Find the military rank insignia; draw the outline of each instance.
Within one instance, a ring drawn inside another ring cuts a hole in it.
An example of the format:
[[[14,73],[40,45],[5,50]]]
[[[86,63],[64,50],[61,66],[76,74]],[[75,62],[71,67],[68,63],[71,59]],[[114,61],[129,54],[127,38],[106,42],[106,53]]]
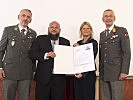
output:
[[[32,39],[32,36],[28,36],[29,39]]]

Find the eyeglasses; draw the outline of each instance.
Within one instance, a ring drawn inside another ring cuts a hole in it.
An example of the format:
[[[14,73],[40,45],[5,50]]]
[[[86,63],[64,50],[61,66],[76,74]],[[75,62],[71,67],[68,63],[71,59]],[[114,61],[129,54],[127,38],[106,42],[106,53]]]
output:
[[[114,16],[113,15],[107,16],[109,15],[105,15],[104,18],[113,18]]]

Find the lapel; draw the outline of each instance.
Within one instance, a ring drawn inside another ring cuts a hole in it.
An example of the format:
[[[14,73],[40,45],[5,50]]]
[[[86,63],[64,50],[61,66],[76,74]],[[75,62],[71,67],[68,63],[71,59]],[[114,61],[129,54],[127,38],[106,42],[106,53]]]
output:
[[[59,38],[59,45],[64,45],[63,39],[60,37]]]
[[[112,37],[116,32],[117,27],[115,25],[108,36],[106,36],[106,31],[104,30],[101,36],[101,43],[105,43],[103,42],[110,40]]]
[[[19,35],[17,36],[21,36],[19,26],[18,28],[18,23],[15,27],[14,25],[13,32],[13,33]],[[32,31],[29,27],[27,30],[26,37],[27,38],[32,38]]]
[[[59,36],[59,45],[61,45],[61,38]]]
[[[111,39],[111,38],[114,34],[112,31],[112,29],[108,36],[107,35],[105,40]]]
[[[32,35],[32,30],[29,28],[27,29],[26,38],[30,39],[33,38]]]
[[[47,41],[43,41],[46,42],[48,47],[50,51],[52,50],[53,52],[53,49],[50,37],[47,35]],[[44,40],[45,40],[45,39],[44,38]],[[43,42],[42,41],[42,43],[43,43]]]
[[[106,31],[104,30],[101,34],[100,43],[104,43],[109,37],[109,36],[110,35],[106,36]]]
[[[14,25],[13,32],[13,33],[19,36],[20,37],[21,36],[20,31],[18,25],[18,23],[15,27]]]

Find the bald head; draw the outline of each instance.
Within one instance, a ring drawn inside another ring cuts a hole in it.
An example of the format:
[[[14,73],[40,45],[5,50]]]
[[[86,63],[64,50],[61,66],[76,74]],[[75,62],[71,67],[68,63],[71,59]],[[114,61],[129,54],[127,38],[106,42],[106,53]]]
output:
[[[49,27],[53,25],[55,25],[59,27],[60,29],[60,24],[56,21],[52,21],[49,25]]]
[[[56,21],[52,21],[49,25],[48,29],[48,33],[51,39],[53,40],[57,40],[60,34],[61,28],[60,29],[60,24]]]

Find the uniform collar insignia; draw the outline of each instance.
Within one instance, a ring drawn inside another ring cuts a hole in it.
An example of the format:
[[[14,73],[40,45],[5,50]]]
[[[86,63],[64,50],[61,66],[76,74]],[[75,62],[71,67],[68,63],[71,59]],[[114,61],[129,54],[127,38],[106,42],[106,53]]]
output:
[[[18,27],[15,27],[14,30],[17,31],[18,31]]]
[[[31,33],[31,30],[29,28],[29,33]]]
[[[28,27],[28,32],[31,33],[33,31],[29,28]]]
[[[118,37],[118,35],[114,33],[116,33],[116,27],[112,27],[114,28],[112,30],[113,34],[110,39],[114,39]]]
[[[116,32],[116,28],[114,27],[112,30],[113,34],[114,33]]]

